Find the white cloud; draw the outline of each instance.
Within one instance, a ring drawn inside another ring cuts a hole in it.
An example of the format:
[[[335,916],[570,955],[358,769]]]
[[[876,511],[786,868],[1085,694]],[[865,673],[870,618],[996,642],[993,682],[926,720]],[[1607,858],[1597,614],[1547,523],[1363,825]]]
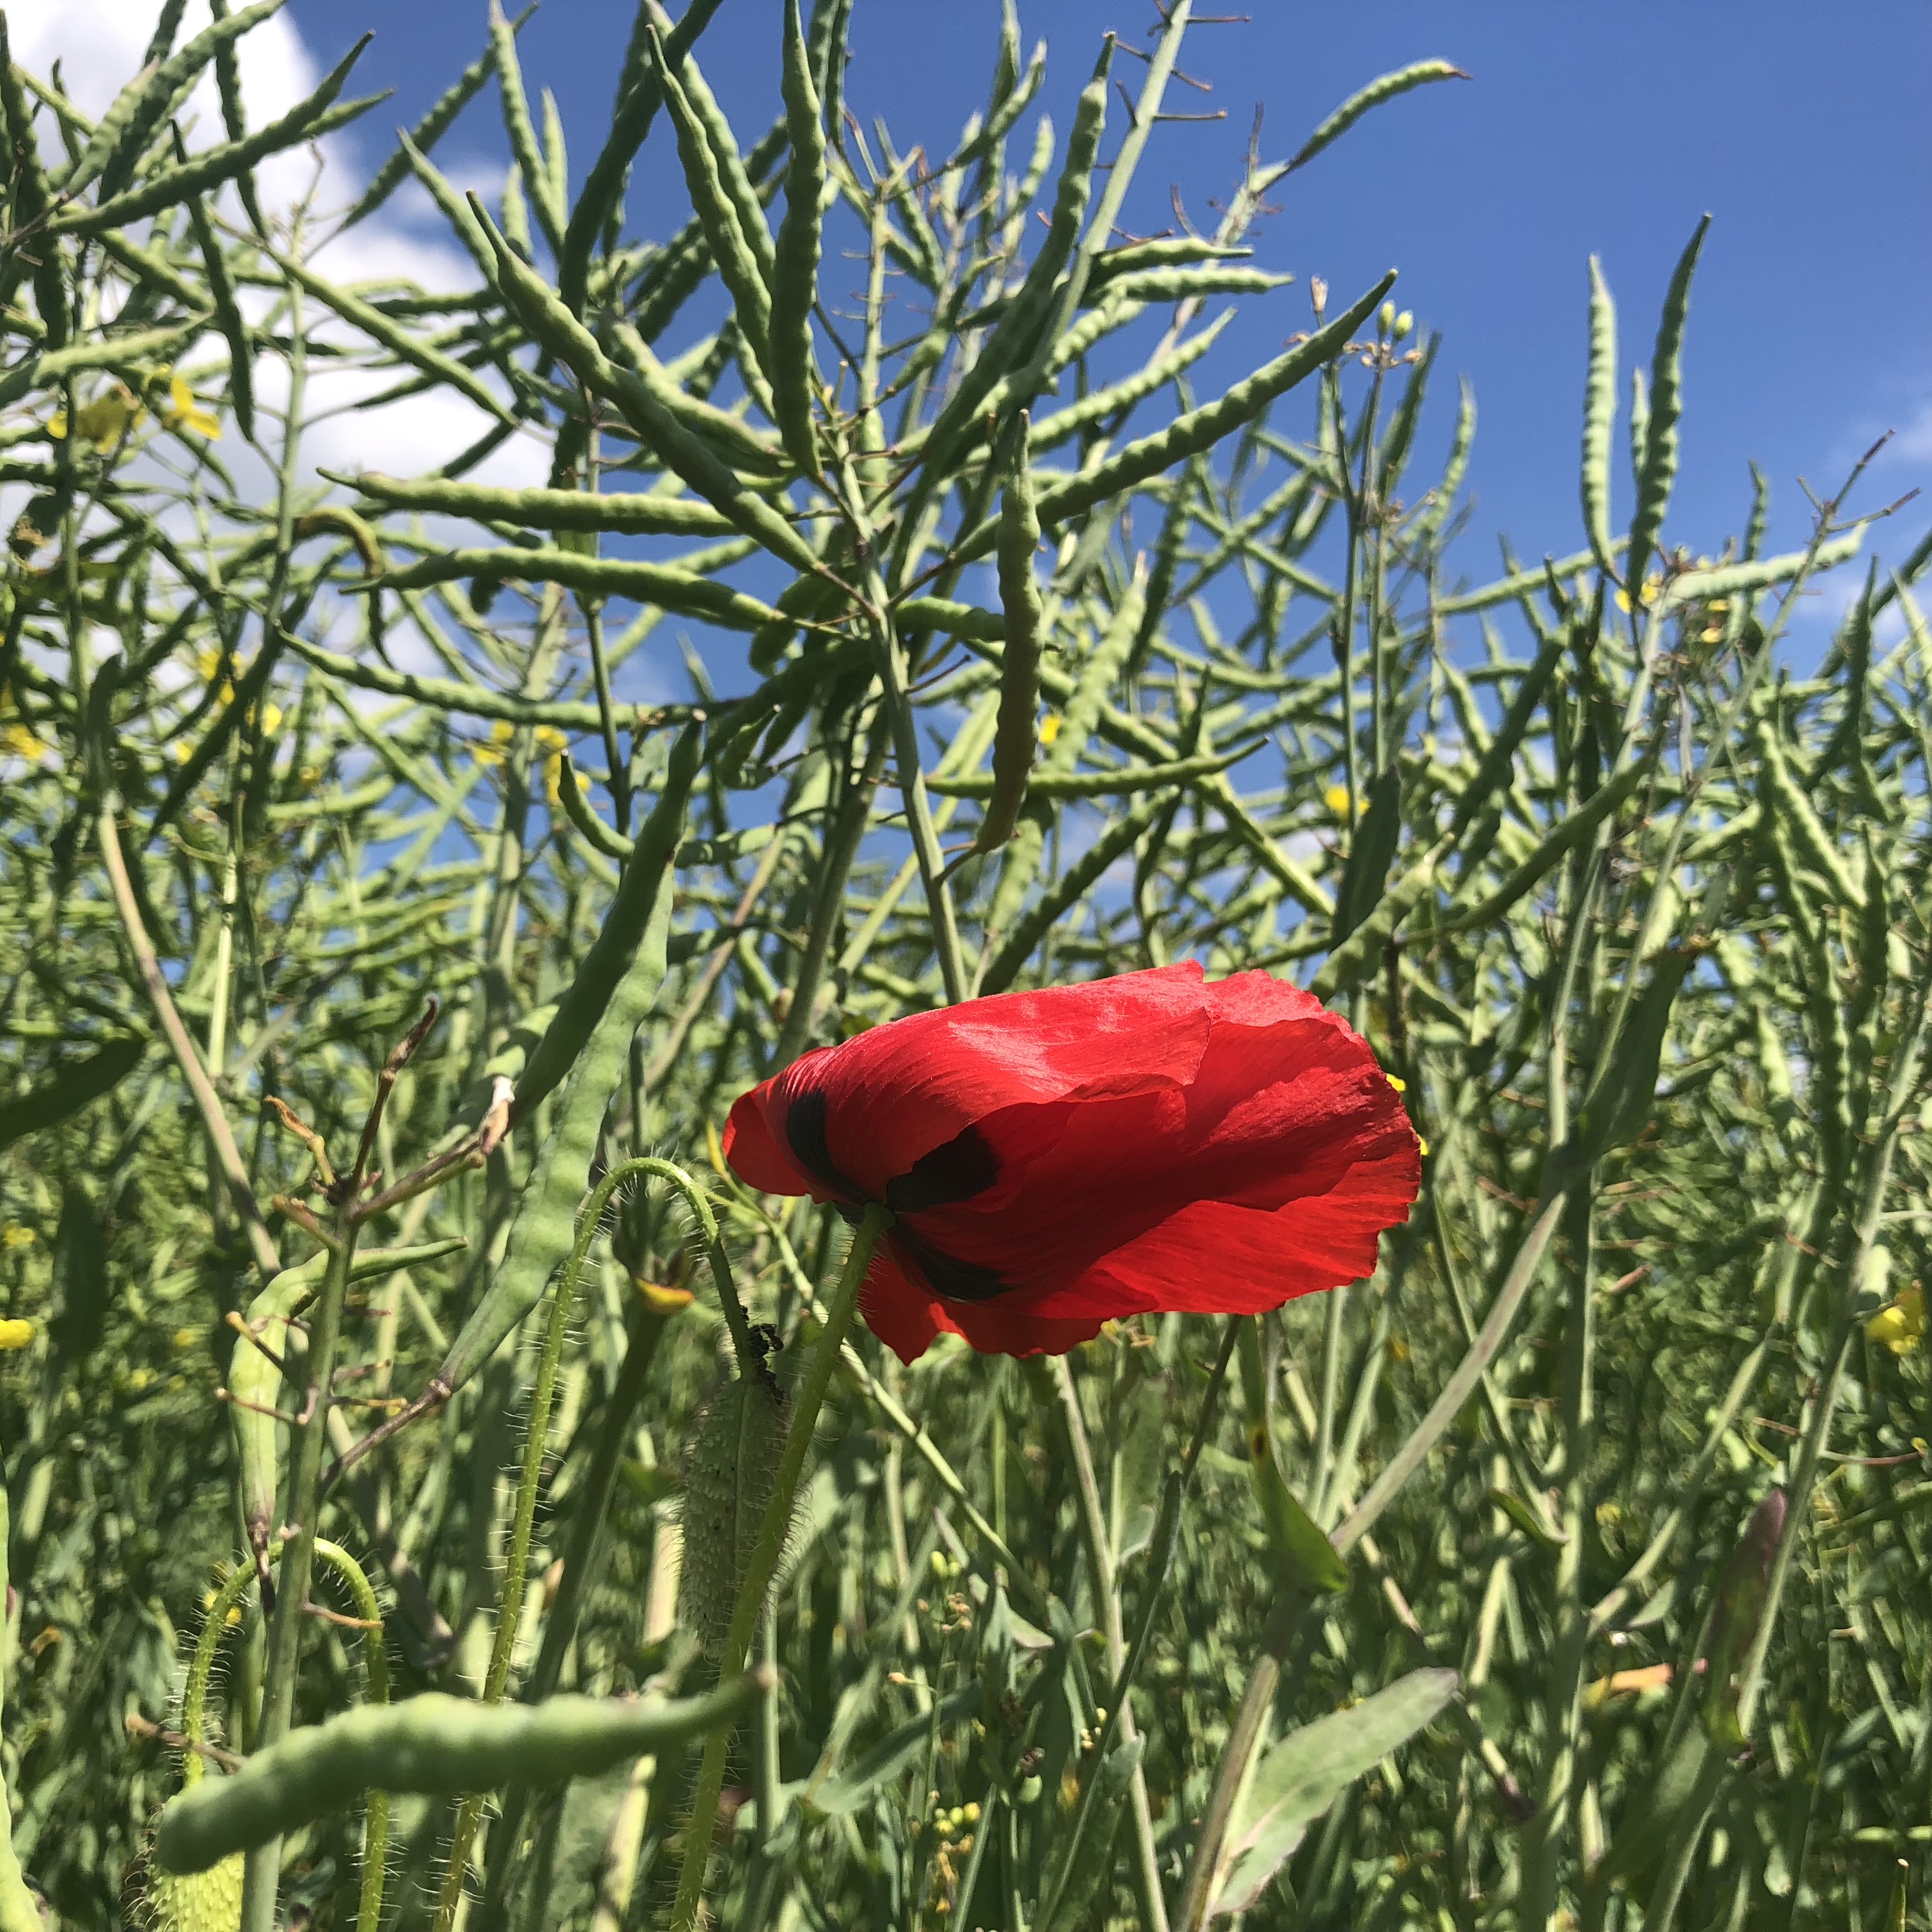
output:
[[[320,415],[304,440],[310,466],[420,473],[443,464],[481,436],[488,418],[464,398],[438,390],[368,410],[350,406],[398,383],[399,372],[316,368],[310,376],[308,410]],[[8,10],[15,60],[45,78],[58,61],[67,93],[86,113],[99,116],[139,70],[154,26],[155,7],[128,0],[13,0]],[[313,257],[314,267],[340,285],[406,282],[433,292],[474,287],[476,268],[453,240],[424,230],[420,218],[430,212],[398,197],[398,202],[325,244]],[[325,71],[286,11],[249,30],[236,44],[242,89],[252,126],[278,118],[312,92]],[[346,143],[327,137],[273,158],[257,170],[258,189],[272,220],[316,188],[318,147],[322,170],[317,208],[346,208],[365,184]],[[511,439],[472,475],[478,481],[512,485],[542,481],[546,465],[534,442],[521,435]],[[226,138],[212,69],[197,83],[183,116],[194,148]],[[274,410],[286,398],[286,370],[264,358],[256,370],[258,399]],[[208,26],[207,0],[191,0],[176,45]],[[344,326],[325,322],[318,333],[346,345],[358,340]],[[220,352],[212,336],[188,358],[198,364]],[[58,152],[50,115],[40,118],[44,147]]]

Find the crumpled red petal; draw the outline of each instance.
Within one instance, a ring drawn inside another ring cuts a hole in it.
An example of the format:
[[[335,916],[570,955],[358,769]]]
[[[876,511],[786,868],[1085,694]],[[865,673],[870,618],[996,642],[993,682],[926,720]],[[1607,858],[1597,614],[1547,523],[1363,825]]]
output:
[[[844,1203],[882,1199],[921,1158],[964,1133],[993,1180],[966,1198],[922,1206],[901,1195],[901,1216],[876,1253],[860,1303],[868,1324],[908,1362],[946,1331],[989,1353],[1058,1352],[1094,1335],[1108,1318],[1152,1310],[1251,1312],[1372,1274],[1382,1230],[1403,1220],[1420,1186],[1420,1149],[1405,1109],[1364,1040],[1308,994],[1258,971],[1209,984],[1192,962],[1156,971],[989,1000],[907,1018],[808,1056],[736,1102],[724,1138],[732,1166],[753,1186]]]

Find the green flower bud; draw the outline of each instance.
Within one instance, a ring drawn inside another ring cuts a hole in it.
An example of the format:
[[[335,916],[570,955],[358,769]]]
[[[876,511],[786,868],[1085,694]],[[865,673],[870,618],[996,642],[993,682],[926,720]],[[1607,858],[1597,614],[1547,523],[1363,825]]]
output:
[[[238,1932],[241,1918],[245,1856],[237,1851],[202,1871],[182,1874],[151,1868],[146,1900],[152,1932]]]
[[[775,1376],[762,1367],[752,1378],[725,1380],[706,1400],[693,1423],[683,1454],[682,1546],[676,1620],[714,1655],[721,1652],[770,1499],[789,1419],[790,1400]]]

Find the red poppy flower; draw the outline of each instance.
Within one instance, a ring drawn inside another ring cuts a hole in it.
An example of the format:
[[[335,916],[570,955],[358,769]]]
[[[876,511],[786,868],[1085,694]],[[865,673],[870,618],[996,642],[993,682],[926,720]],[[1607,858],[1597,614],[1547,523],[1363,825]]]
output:
[[[1371,1274],[1382,1229],[1403,1221],[1420,1186],[1420,1147],[1399,1097],[1363,1039],[1310,994],[1258,971],[1209,984],[1192,962],[1070,986],[1000,996],[909,1016],[807,1054],[736,1102],[723,1140],[730,1165],[752,1186],[832,1204],[852,1216],[867,1201],[884,1202],[896,1219],[876,1249],[860,1305],[873,1330],[909,1363],[945,1330],[987,1353],[1060,1353],[1094,1336],[1107,1318],[1145,1311],[1255,1312]]]

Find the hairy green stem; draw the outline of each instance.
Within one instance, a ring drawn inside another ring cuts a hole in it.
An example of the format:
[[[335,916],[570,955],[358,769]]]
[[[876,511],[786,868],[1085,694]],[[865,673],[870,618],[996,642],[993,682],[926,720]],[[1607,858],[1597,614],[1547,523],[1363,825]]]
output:
[[[793,1399],[790,1421],[761,1531],[739,1592],[718,1666],[721,1685],[741,1675],[781,1556],[816,1423],[877,1242],[892,1220],[883,1205],[868,1204],[856,1228],[818,1343],[804,1378]],[[730,1741],[728,1726],[715,1730],[707,1739],[686,1834],[683,1860],[671,1918],[672,1932],[694,1932],[699,1921]]]

